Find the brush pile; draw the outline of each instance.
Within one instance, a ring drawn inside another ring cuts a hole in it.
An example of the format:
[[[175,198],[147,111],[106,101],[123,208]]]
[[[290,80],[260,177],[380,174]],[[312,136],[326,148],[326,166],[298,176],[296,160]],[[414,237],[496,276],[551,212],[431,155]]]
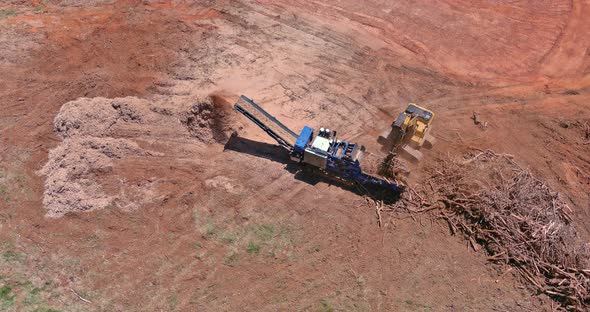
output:
[[[385,178],[394,180],[395,182],[406,184],[405,182],[406,178],[409,174],[409,170],[405,164],[401,162],[395,153],[389,153],[379,164],[377,170],[377,174]]]
[[[427,184],[429,188],[427,194],[435,196],[427,200],[433,205],[440,204],[442,218],[446,220],[454,233],[463,233],[476,250],[478,245],[484,246],[493,262],[502,262],[512,265],[539,291],[546,294],[562,304],[567,310],[581,310],[590,303],[590,249],[588,244],[581,244],[571,220],[570,209],[557,193],[552,191],[547,185],[513,162],[510,155],[500,155],[488,150],[459,161],[440,160]]]

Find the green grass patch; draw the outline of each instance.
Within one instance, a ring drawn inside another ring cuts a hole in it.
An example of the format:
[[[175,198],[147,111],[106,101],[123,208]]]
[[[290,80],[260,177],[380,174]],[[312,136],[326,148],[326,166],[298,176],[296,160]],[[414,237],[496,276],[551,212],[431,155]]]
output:
[[[32,271],[29,264],[25,260],[35,254],[30,253],[32,249],[27,249],[27,253],[20,253],[11,240],[7,240],[0,244],[0,264],[8,269],[0,278],[0,311],[21,311],[58,312],[58,310],[50,308],[47,302],[51,297],[55,298],[53,283],[49,280],[35,282],[39,278],[29,279],[29,276],[36,276],[36,272]],[[35,270],[43,270],[42,268],[35,266]]]
[[[17,15],[17,11],[16,11],[12,9],[3,9],[5,10],[0,10],[0,19],[6,18],[8,17]]]
[[[60,310],[58,310],[50,308],[43,307],[39,307],[32,311],[35,312],[63,312]]]
[[[288,300],[286,296],[281,296],[275,295],[273,298],[273,302],[276,303],[280,303],[287,302],[287,300]]]
[[[7,250],[2,253],[2,255],[3,259],[7,262],[15,262],[19,261],[23,259],[23,256],[19,253],[16,252],[12,250]]]
[[[42,299],[41,294],[44,289],[39,287],[34,287],[31,282],[30,284],[30,290],[24,299],[24,304],[27,306],[37,305],[41,304],[43,300]]]
[[[289,228],[280,225],[268,224],[257,224],[249,227],[248,232],[244,234],[247,243],[242,245],[249,254],[259,254],[263,249],[265,255],[273,258],[280,259],[283,261],[290,260],[293,255],[290,251],[293,245],[293,240]]]
[[[15,296],[12,292],[12,287],[8,286],[9,285],[5,285],[1,287],[0,288],[0,306],[1,310],[5,310],[11,307],[15,304]]]
[[[237,252],[231,251],[224,257],[224,264],[231,267],[236,266],[239,260],[239,257]]]
[[[333,312],[334,310],[331,306],[329,302],[326,300],[324,299],[320,301],[320,307],[316,310],[319,312]]]
[[[6,185],[2,184],[0,184],[0,198],[1,198],[5,201],[9,201],[10,199],[8,188]]]
[[[420,309],[424,311],[432,311],[432,307],[428,305],[424,304],[418,303],[410,299],[404,300],[404,302],[407,305],[412,307],[412,309]]]
[[[192,221],[194,228],[198,230],[202,237],[208,241],[207,246],[211,243],[215,243],[216,246],[222,246],[226,248],[226,255],[219,261],[226,265],[233,266],[237,264],[237,258],[240,253],[254,255],[269,257],[283,261],[291,260],[293,256],[293,241],[291,228],[275,221],[267,222],[256,218],[257,222],[251,223],[252,218],[246,218],[247,222],[240,216],[236,216],[220,214],[212,214],[197,207],[193,207],[192,214]],[[190,246],[197,250],[197,256],[200,260],[205,254],[201,253],[204,249],[201,244],[190,243]],[[251,257],[247,257],[248,260],[256,260]]]
[[[232,244],[236,242],[237,240],[237,238],[235,234],[231,233],[223,233],[220,239],[222,243],[228,244]]]
[[[217,232],[217,228],[215,224],[210,220],[209,220],[206,225],[205,228],[205,232],[207,236],[213,236]]]
[[[32,192],[28,186],[27,181],[27,176],[23,174],[18,171],[0,171],[0,199],[8,202],[20,196],[27,200],[31,199],[32,195]]]
[[[171,310],[175,310],[178,304],[178,299],[176,295],[173,295],[168,298],[168,304]]]
[[[246,250],[247,252],[251,254],[258,254],[260,251],[260,245],[257,244],[253,242],[251,242],[247,245]]]
[[[258,238],[259,239],[263,241],[268,241],[272,239],[275,233],[275,228],[273,225],[267,224],[262,224],[255,227],[254,232],[255,234]]]
[[[100,236],[95,233],[93,233],[84,238],[84,240],[88,245],[93,246],[97,246],[99,241],[100,241]]]

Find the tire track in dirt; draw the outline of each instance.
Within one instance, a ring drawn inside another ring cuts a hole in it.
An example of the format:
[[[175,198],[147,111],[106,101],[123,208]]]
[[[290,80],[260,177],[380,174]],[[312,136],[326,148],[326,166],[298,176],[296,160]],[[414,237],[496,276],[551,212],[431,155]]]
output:
[[[588,18],[590,15],[590,1],[584,0],[571,0],[572,4],[572,10],[570,14],[566,28],[564,29],[546,56],[542,60],[539,72],[544,75],[552,78],[565,77],[577,77],[586,74],[584,66],[585,62],[588,58],[588,52],[590,49],[590,36],[588,36]]]
[[[535,66],[554,42],[561,29],[561,24],[567,22],[568,7],[560,2],[545,3],[533,9],[524,2],[498,3],[465,3],[450,1],[440,5],[439,10],[430,10],[431,3],[427,1],[391,3],[385,4],[374,1],[380,8],[375,8],[371,5],[360,5],[348,2],[302,2],[300,6],[309,10],[309,14],[324,15],[339,22],[345,17],[349,22],[357,24],[359,29],[370,27],[375,29],[367,31],[369,38],[382,42],[382,46],[409,60],[420,61],[428,66],[448,74],[456,74],[472,82],[504,84],[503,79],[509,75],[512,79],[529,80],[535,77]],[[510,36],[506,36],[502,29],[510,29]],[[368,42],[372,39],[362,38],[358,42]],[[408,9],[410,14],[403,13],[400,8]]]

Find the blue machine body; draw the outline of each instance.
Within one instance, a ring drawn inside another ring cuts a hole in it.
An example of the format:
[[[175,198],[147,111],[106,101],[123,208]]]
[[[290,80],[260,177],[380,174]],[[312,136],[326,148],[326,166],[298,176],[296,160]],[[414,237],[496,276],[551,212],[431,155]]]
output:
[[[304,127],[298,137],[293,148],[293,153],[303,154],[305,149],[309,144],[311,141],[313,137],[313,130],[311,127],[305,126]]]
[[[242,95],[240,101],[233,106],[236,110],[244,115],[275,139],[278,143],[289,151],[292,160],[307,164],[348,181],[354,181],[364,185],[368,185],[384,187],[399,193],[402,189],[395,184],[383,179],[364,173],[361,168],[359,158],[365,147],[347,141],[339,140],[336,136],[336,132],[321,128],[314,138],[314,129],[305,125],[295,140],[295,134],[256,104],[250,99]]]

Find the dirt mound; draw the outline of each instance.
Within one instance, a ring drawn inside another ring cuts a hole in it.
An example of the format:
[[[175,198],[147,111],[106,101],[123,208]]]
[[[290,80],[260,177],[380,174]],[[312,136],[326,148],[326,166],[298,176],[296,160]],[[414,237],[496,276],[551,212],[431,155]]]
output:
[[[125,180],[123,172],[117,172],[114,168],[120,163],[139,162],[149,167],[149,162],[157,162],[153,157],[185,157],[186,151],[198,149],[193,146],[205,143],[220,142],[227,138],[227,132],[231,130],[225,120],[228,113],[209,97],[178,97],[159,97],[150,101],[133,97],[109,99],[105,98],[81,98],[63,105],[54,121],[54,132],[63,139],[61,144],[49,153],[49,160],[39,173],[46,176],[43,202],[49,217],[59,217],[69,212],[89,211],[114,206],[122,208],[137,207],[159,196],[153,189],[153,183],[143,184],[119,182]],[[152,142],[149,152],[139,146],[140,142]]]
[[[142,118],[141,108],[147,106],[147,101],[133,97],[129,97],[117,99],[109,99],[108,98],[81,98],[67,103],[62,106],[54,121],[54,130],[60,137],[65,138],[81,134],[83,135],[87,134],[97,137],[107,136],[112,127],[119,119],[125,122],[141,122]]]
[[[228,139],[228,134],[231,130],[230,124],[231,116],[227,113],[227,109],[214,102],[211,97],[206,96],[190,97],[174,96],[172,97],[163,97],[150,101],[133,97],[109,99],[100,97],[96,98],[81,98],[67,103],[62,106],[54,121],[54,130],[61,138],[83,135],[90,135],[96,137],[116,137],[141,136],[154,137],[158,134],[146,129],[156,129],[156,132],[163,132],[164,128],[172,129],[176,136],[189,136],[205,143],[222,142]]]
[[[108,138],[87,137],[67,138],[57,147],[49,152],[49,160],[38,173],[46,176],[43,204],[48,211],[46,216],[53,217],[60,217],[69,212],[89,211],[96,209],[101,209],[113,204],[115,197],[106,194],[102,189],[101,185],[96,181],[96,177],[112,170],[113,164],[113,159],[117,159],[131,155],[144,155],[148,154],[135,143],[129,140]]]

